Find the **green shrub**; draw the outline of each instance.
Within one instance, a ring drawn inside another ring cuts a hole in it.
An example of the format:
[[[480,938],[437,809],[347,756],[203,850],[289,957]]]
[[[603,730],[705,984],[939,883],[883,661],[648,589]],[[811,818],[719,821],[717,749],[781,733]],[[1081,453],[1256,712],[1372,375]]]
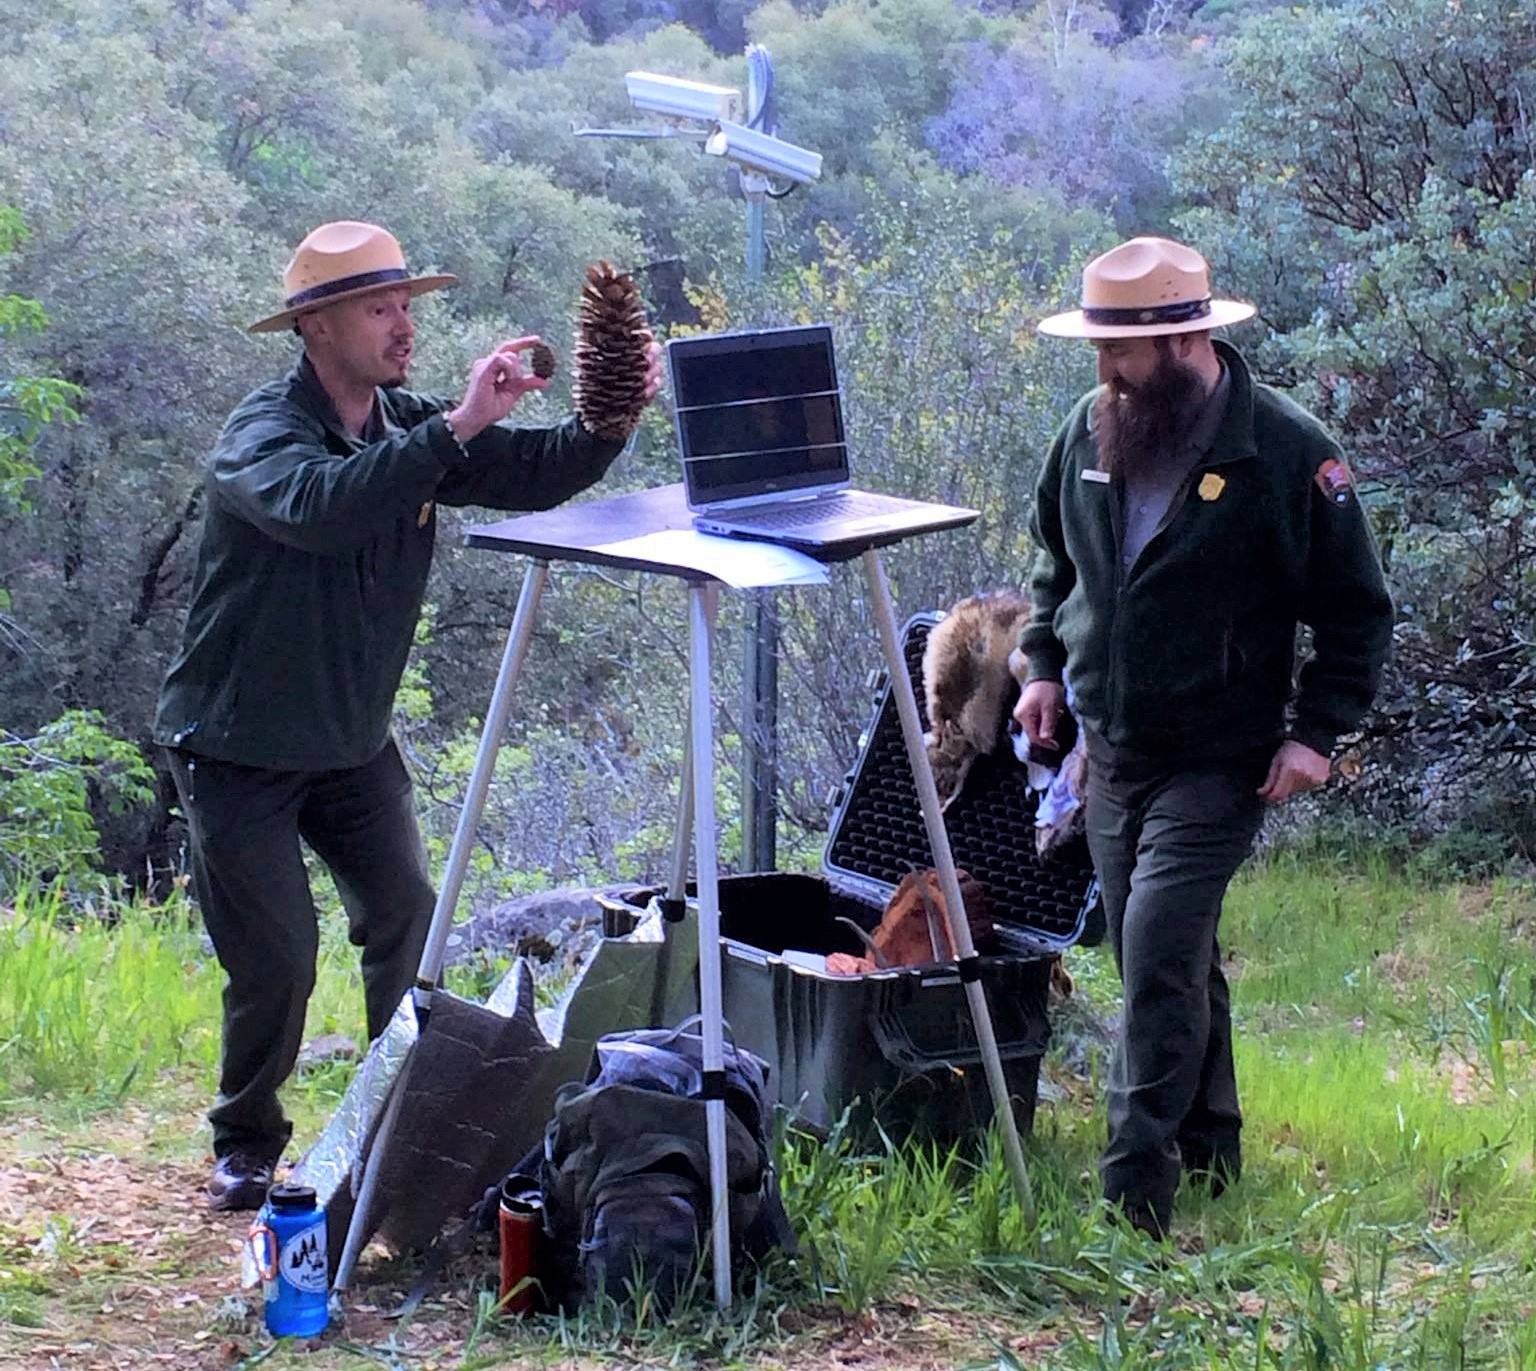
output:
[[[0,729],[0,891],[15,890],[26,876],[72,881],[95,873],[99,859],[99,836],[92,810],[93,801],[114,814],[153,800],[153,771],[136,746],[108,733],[103,716],[95,711],[68,711],[30,738]]]

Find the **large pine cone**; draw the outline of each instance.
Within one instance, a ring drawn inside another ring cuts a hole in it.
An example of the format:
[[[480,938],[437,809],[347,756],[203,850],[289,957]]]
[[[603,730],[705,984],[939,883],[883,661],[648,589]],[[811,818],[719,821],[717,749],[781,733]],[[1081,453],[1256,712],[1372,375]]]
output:
[[[651,339],[644,308],[632,277],[604,261],[588,268],[582,296],[575,341],[573,393],[576,411],[583,425],[597,437],[618,441],[626,440],[633,431],[646,404],[644,389],[647,369],[646,348]]]

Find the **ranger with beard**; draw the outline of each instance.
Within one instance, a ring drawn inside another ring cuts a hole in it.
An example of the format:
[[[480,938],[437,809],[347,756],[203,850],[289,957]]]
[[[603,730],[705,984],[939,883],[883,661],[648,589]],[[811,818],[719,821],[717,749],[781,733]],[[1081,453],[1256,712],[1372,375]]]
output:
[[[624,443],[591,435],[574,416],[550,427],[503,426],[521,397],[546,385],[522,365],[536,338],[513,339],[474,363],[458,401],[405,390],[414,344],[413,298],[454,282],[453,276],[410,276],[398,240],[377,225],[344,220],[320,226],[302,241],[285,271],[285,308],[251,326],[252,333],[292,329],[304,348],[291,372],[249,394],[228,418],[207,467],[201,544],[184,638],[161,691],[154,738],[165,747],[189,833],[190,867],[203,918],[226,976],[219,1096],[210,1113],[216,1164],[207,1188],[212,1209],[259,1207],[292,1130],[276,1093],[296,1062],[314,977],[319,933],[300,838],[334,876],[361,959],[370,1039],[382,1032],[416,971],[434,901],[408,773],[390,733],[392,709],[425,593],[440,505],[526,510],[552,507],[601,479]],[[659,386],[659,349],[651,343],[644,390],[649,399]]]
[[[1253,316],[1252,306],[1211,298],[1207,264],[1198,252],[1164,238],[1136,238],[1091,261],[1084,271],[1083,308],[1041,321],[1041,333],[1094,341],[1101,385],[1077,404],[1050,448],[1036,491],[1031,617],[1019,640],[1030,670],[1015,716],[1033,743],[1053,748],[1068,678],[1088,745],[1087,831],[1125,996],[1108,1089],[1108,1144],[1100,1163],[1104,1192],[1135,1227],[1156,1237],[1166,1232],[1181,1172],[1220,1193],[1241,1171],[1240,1116],[1232,1055],[1228,988],[1221,969],[1217,930],[1225,889],[1252,846],[1265,808],[1326,783],[1335,739],[1357,727],[1374,697],[1391,640],[1392,608],[1375,547],[1340,449],[1314,418],[1253,378],[1240,354],[1209,331]],[[1312,651],[1296,675],[1297,624],[1312,628]]]

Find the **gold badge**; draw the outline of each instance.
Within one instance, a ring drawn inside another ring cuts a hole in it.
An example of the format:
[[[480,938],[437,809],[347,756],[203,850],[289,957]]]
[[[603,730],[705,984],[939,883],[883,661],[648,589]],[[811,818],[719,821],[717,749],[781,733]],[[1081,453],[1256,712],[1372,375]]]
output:
[[[1226,483],[1226,478],[1215,472],[1207,472],[1202,478],[1197,488],[1198,493],[1201,499],[1208,502],[1217,500],[1223,493]]]
[[[422,504],[417,521],[418,528],[424,528],[427,524],[431,515],[433,503],[429,501]]]

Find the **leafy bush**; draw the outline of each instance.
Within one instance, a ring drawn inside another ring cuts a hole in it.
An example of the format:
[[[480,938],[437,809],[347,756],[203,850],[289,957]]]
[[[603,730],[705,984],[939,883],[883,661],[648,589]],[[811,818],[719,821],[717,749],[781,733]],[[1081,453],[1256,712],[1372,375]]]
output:
[[[99,858],[99,836],[92,810],[95,802],[114,815],[154,800],[153,772],[137,747],[108,733],[103,717],[95,711],[69,711],[29,738],[0,729],[0,890],[14,888],[23,877],[36,876],[74,880],[94,874]]]
[[[1386,559],[1400,617],[1395,655],[1369,736],[1372,784],[1357,789],[1378,814],[1430,832],[1465,820],[1472,803],[1481,801],[1508,846],[1519,836],[1498,819],[1502,802],[1528,795],[1536,776],[1536,500],[1536,405],[1529,245],[1536,235],[1536,134],[1522,110],[1536,81],[1536,35],[1527,6],[1493,10],[1424,0],[1360,3],[1273,13],[1251,24],[1230,47],[1225,73],[1235,95],[1233,115],[1218,135],[1191,143],[1180,158],[1178,189],[1195,204],[1180,229],[1214,256],[1219,284],[1257,298],[1269,333],[1253,354],[1261,370],[1330,422],[1350,454]]]
[[[79,415],[72,405],[83,394],[79,387],[56,378],[24,375],[7,365],[0,367],[0,515],[27,513],[30,508],[25,488],[41,474],[30,453],[46,424],[78,421]],[[0,341],[41,333],[49,321],[40,302],[18,294],[0,294]],[[20,213],[11,207],[0,203],[0,260],[19,249],[29,235]],[[0,613],[10,608],[8,593],[0,585]],[[7,354],[14,358],[16,349],[12,344]]]

